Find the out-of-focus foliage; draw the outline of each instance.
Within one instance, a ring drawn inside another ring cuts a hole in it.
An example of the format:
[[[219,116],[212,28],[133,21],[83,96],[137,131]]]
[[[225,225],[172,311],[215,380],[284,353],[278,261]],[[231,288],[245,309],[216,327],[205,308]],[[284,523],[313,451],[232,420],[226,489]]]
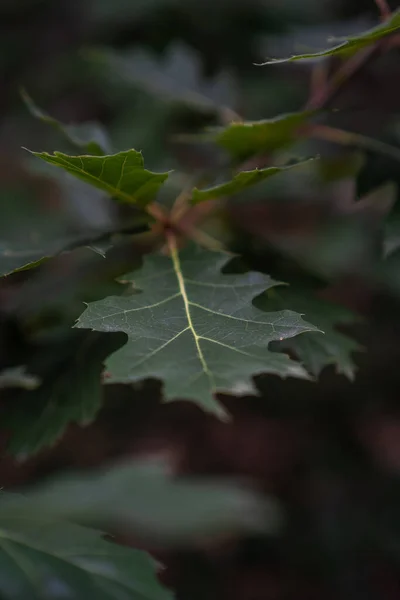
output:
[[[163,464],[131,463],[112,467],[98,473],[70,476],[59,481],[53,481],[42,488],[25,491],[19,498],[5,493],[0,498],[2,514],[12,519],[23,514],[31,518],[59,519],[106,527],[115,531],[129,530],[142,538],[155,540],[162,545],[178,544],[184,546],[200,534],[206,539],[216,535],[225,535],[240,531],[275,535],[282,525],[282,516],[274,502],[246,489],[235,482],[227,480],[214,481],[174,481],[168,473],[168,466]]]
[[[0,377],[3,466],[0,470],[0,596],[7,598],[192,598],[269,598],[398,598],[399,536],[398,318],[400,282],[398,192],[400,79],[398,2],[323,0],[139,0],[91,1],[7,0],[0,5],[0,275]],[[167,454],[171,472],[131,464],[134,455]],[[108,530],[118,541],[150,551],[168,568],[164,571],[143,552],[104,540],[92,526]],[[93,472],[82,469],[122,456],[127,465]],[[269,56],[291,56],[272,65],[259,66]],[[23,484],[22,497],[11,495],[10,487]],[[43,474],[56,477],[31,489]],[[64,479],[67,466],[81,472]],[[277,374],[295,376],[283,382]]]
[[[276,59],[268,61],[263,64],[272,64],[276,62],[284,62],[305,59],[314,59],[322,57],[340,55],[345,57],[359,51],[366,46],[368,46],[388,36],[397,32],[400,26],[400,11],[396,11],[385,21],[372,29],[361,34],[347,37],[334,38],[330,41],[339,42],[329,49],[313,53],[297,55],[292,56],[286,59]]]

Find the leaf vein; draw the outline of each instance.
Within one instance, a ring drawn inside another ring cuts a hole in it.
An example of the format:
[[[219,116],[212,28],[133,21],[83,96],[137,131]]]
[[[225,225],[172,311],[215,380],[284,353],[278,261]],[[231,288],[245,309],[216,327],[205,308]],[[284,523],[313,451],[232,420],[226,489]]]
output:
[[[205,307],[199,304],[189,301],[189,304],[210,313],[223,317],[235,320],[241,321],[247,324],[249,323],[265,325],[272,326],[270,327],[274,328],[274,324],[267,321],[259,321],[237,317],[213,310]],[[282,327],[286,327],[283,324]]]
[[[146,310],[150,310],[154,308],[158,307],[174,299],[175,298],[180,296],[180,292],[173,295],[156,303],[150,305],[144,306],[128,309],[120,309],[114,313],[92,318],[92,322],[100,320],[103,320],[111,318],[115,316],[124,315],[133,312]]]
[[[181,335],[190,329],[189,326],[188,327],[182,330],[172,338],[171,338],[164,343],[149,354],[145,356],[141,360],[137,362],[132,365],[132,369],[142,364],[157,354],[174,341]]]
[[[212,373],[209,368],[199,342],[199,337],[195,329],[190,312],[190,303],[186,290],[184,277],[182,271],[178,252],[175,241],[173,237],[170,243],[171,249],[171,256],[178,283],[179,289],[183,299],[186,316],[190,330],[194,338],[198,356],[204,372],[208,378],[212,390],[216,389],[215,381]]]

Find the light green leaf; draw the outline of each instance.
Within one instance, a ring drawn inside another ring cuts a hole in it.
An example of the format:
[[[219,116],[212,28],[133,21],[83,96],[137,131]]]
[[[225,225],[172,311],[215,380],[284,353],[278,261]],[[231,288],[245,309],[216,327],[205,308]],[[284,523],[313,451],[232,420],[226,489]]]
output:
[[[0,513],[6,518],[22,512],[28,517],[38,519],[43,518],[60,519],[103,528],[113,531],[127,531],[143,541],[165,546],[192,543],[200,539],[235,533],[253,532],[275,534],[282,523],[282,516],[275,500],[259,495],[231,479],[177,479],[170,474],[168,465],[158,462],[129,462],[84,474],[71,474],[26,491],[23,496],[9,498],[7,494],[0,496]]]
[[[336,329],[338,325],[355,324],[359,319],[353,312],[346,308],[318,297],[313,289],[292,285],[285,288],[271,290],[262,298],[260,305],[265,310],[281,310],[289,306],[302,314],[321,330],[281,342],[277,346],[283,351],[292,351],[313,375],[318,376],[324,367],[328,365],[334,365],[337,372],[344,375],[353,380],[356,368],[352,356],[354,352],[361,351],[361,346],[352,338]]]
[[[275,175],[288,170],[299,165],[303,165],[306,161],[301,162],[283,167],[269,167],[262,169],[257,169],[250,171],[243,171],[239,173],[229,182],[206,189],[200,189],[194,188],[192,196],[192,202],[196,204],[207,200],[229,196],[242,192],[242,191]]]
[[[100,341],[97,334],[78,336],[78,343],[70,344],[64,354],[59,357],[58,364],[48,376],[43,378],[41,385],[32,391],[25,391],[23,396],[17,397],[3,410],[2,425],[12,432],[8,447],[9,452],[23,459],[44,447],[55,443],[72,421],[86,426],[93,420],[102,404],[103,396],[103,387],[101,381],[104,360],[110,353],[120,346],[121,340],[111,336]]]
[[[263,63],[263,65],[278,63],[288,62],[305,59],[314,59],[322,57],[338,55],[347,56],[352,54],[367,46],[375,43],[384,37],[394,33],[400,29],[400,10],[396,10],[388,20],[369,30],[360,34],[348,37],[334,38],[329,41],[337,42],[336,45],[328,49],[317,52],[298,55],[294,55],[290,57],[281,59],[270,59]]]
[[[172,595],[160,585],[156,577],[156,566],[154,561],[144,552],[119,546],[103,539],[101,532],[66,522],[52,520],[44,516],[40,518],[30,518],[21,504],[19,515],[17,510],[13,516],[5,516],[0,512],[0,595],[3,600],[54,600],[58,598],[70,598],[74,600],[172,600]],[[9,495],[18,502],[17,496]]]
[[[101,156],[103,157],[85,155],[79,156],[72,156],[57,152],[53,154],[32,152],[32,154],[51,164],[61,168],[77,178],[106,192],[111,196],[125,203],[135,204],[145,206],[154,199],[161,185],[167,178],[169,173],[154,173],[144,169],[144,162],[141,153],[132,149],[112,155]]]
[[[290,337],[315,328],[302,320],[301,316],[291,311],[283,311],[268,313],[258,309],[252,304],[253,299],[278,283],[268,276],[255,272],[238,275],[222,275],[221,270],[231,257],[195,247],[188,247],[180,253],[174,250],[171,258],[159,255],[146,257],[143,268],[126,276],[124,280],[133,280],[140,293],[126,297],[110,297],[90,304],[77,323],[77,327],[103,331],[124,331],[128,336],[128,342],[105,362],[112,382],[128,383],[151,377],[163,379],[165,399],[187,398],[193,400],[206,410],[220,415],[225,413],[213,397],[215,393],[253,389],[250,383],[251,377],[259,373],[272,373],[304,377],[306,373],[301,366],[284,355],[267,351],[269,342]]]
[[[26,91],[22,88],[21,93],[22,98],[30,113],[36,118],[49,125],[62,134],[70,144],[89,154],[101,156],[109,152],[109,144],[106,134],[99,124],[95,123],[85,123],[77,125],[65,125],[38,107]]]
[[[269,153],[275,151],[291,144],[296,141],[299,136],[299,129],[306,123],[307,119],[311,116],[312,112],[301,112],[282,115],[272,119],[256,121],[233,122],[225,128],[216,130],[212,135],[213,140],[227,151],[234,159],[243,160],[252,156],[263,153]]]

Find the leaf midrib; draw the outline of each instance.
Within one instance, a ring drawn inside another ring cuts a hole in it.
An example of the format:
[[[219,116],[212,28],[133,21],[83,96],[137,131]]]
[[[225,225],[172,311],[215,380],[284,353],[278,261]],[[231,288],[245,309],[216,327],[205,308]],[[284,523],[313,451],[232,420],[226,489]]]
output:
[[[180,261],[179,254],[175,241],[171,241],[170,245],[172,262],[173,262],[174,271],[177,278],[180,294],[182,295],[186,317],[189,327],[194,339],[198,356],[203,370],[209,381],[212,392],[216,389],[216,385],[213,374],[209,368],[201,347],[200,342],[201,337],[196,332],[192,319],[190,309],[190,302],[187,293],[183,274]]]

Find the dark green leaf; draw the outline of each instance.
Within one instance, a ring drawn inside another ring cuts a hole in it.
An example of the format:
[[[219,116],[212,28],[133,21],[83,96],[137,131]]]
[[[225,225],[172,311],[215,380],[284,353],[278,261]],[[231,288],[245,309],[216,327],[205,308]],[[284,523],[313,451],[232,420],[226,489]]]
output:
[[[114,531],[129,531],[144,540],[163,545],[177,545],[226,534],[249,532],[275,533],[281,524],[279,508],[273,500],[259,495],[230,479],[177,480],[169,474],[166,464],[152,462],[135,463],[131,462],[83,475],[70,475],[28,491],[18,499],[0,496],[0,513],[5,517],[23,511],[26,517],[59,519],[102,527]]]
[[[101,379],[104,359],[121,344],[120,336],[99,339],[97,334],[78,336],[77,342],[66,349],[65,356],[61,353],[55,359],[57,364],[49,375],[43,378],[41,385],[32,391],[26,391],[23,396],[15,397],[2,416],[3,427],[10,430],[12,434],[8,448],[11,453],[17,455],[22,459],[38,451],[43,447],[55,443],[70,423],[75,422],[85,426],[93,420],[101,406],[103,397]]]
[[[51,245],[50,247],[26,250],[10,248],[3,244],[1,249],[0,247],[0,276],[8,275],[14,272],[28,270],[37,267],[53,255],[58,253],[61,249],[58,244]]]
[[[65,522],[51,520],[45,517],[30,519],[22,505],[19,514],[16,510],[13,516],[0,516],[0,593],[2,600],[54,600],[58,598],[70,598],[74,600],[171,600],[172,595],[157,582],[154,561],[145,553],[137,550],[125,548],[104,540],[101,532]],[[18,502],[17,497],[10,496]]]
[[[243,171],[239,173],[229,182],[206,189],[193,189],[192,202],[195,204],[208,200],[216,198],[231,196],[240,192],[277,174],[288,170],[299,165],[303,165],[305,161],[284,167],[269,167],[262,169],[257,169],[250,171]]]
[[[65,137],[69,143],[88,154],[97,155],[101,156],[109,152],[109,143],[105,133],[98,123],[87,123],[76,125],[65,125],[39,108],[25,90],[21,90],[22,97],[29,111],[34,117],[51,126]]]
[[[275,151],[293,143],[299,136],[299,131],[302,125],[304,125],[312,113],[307,112],[282,115],[272,119],[250,122],[234,122],[225,128],[215,131],[213,138],[216,143],[224,148],[234,159],[242,160],[258,154],[269,153]]]
[[[154,199],[161,185],[168,178],[168,173],[154,173],[145,169],[142,154],[132,149],[116,154],[99,157],[86,155],[80,156],[72,156],[57,152],[52,155],[46,153],[31,152],[36,156],[51,164],[61,168],[77,178],[106,192],[111,196],[123,202],[145,206]]]
[[[207,80],[203,77],[201,61],[198,55],[188,47],[176,43],[166,53],[162,60],[143,50],[136,50],[122,54],[111,52],[107,50],[95,50],[90,52],[89,58],[109,70],[113,78],[118,77],[122,78],[125,82],[154,95],[164,101],[172,101],[182,103],[199,110],[216,112],[232,118],[233,112],[227,105],[231,106],[236,94],[231,76],[222,73],[214,80]]]
[[[15,184],[11,189],[4,188],[0,190],[0,276],[7,275],[16,271],[27,270],[35,267],[61,251],[71,244],[78,242],[79,234],[70,235],[71,221],[65,211],[61,208],[57,211],[44,207],[36,190],[32,191],[32,187]]]
[[[249,381],[254,374],[266,372],[303,377],[305,373],[301,367],[286,356],[267,351],[269,342],[290,337],[315,328],[302,320],[299,314],[289,311],[266,313],[254,307],[251,300],[278,283],[262,273],[251,272],[241,275],[222,275],[221,270],[229,259],[227,255],[189,246],[181,253],[174,251],[171,258],[159,255],[147,257],[142,269],[123,277],[134,282],[136,287],[143,292],[127,297],[111,297],[90,304],[79,320],[76,326],[101,331],[124,331],[128,336],[128,343],[107,360],[107,370],[110,374],[110,382],[128,383],[151,377],[163,379],[165,399],[184,398],[191,399],[207,410],[217,414],[224,414],[223,409],[212,396],[217,392],[233,392],[252,388]]]
[[[280,310],[288,307],[302,314],[320,330],[282,342],[277,345],[284,351],[292,351],[313,375],[318,376],[324,367],[331,364],[335,365],[337,372],[345,375],[352,381],[356,368],[352,357],[353,353],[361,350],[360,345],[355,340],[335,329],[339,325],[353,324],[358,320],[356,315],[347,308],[327,301],[318,297],[312,288],[302,288],[295,285],[268,291],[267,295],[261,299],[260,305],[265,311]]]
[[[305,59],[314,59],[327,56],[340,55],[345,56],[350,55],[369,45],[373,44],[385,37],[396,32],[400,27],[400,10],[393,12],[389,19],[374,28],[360,34],[352,36],[340,38],[334,38],[330,41],[336,42],[335,46],[318,52],[295,55],[288,58],[278,59],[271,59],[262,64],[263,65],[293,61]]]

